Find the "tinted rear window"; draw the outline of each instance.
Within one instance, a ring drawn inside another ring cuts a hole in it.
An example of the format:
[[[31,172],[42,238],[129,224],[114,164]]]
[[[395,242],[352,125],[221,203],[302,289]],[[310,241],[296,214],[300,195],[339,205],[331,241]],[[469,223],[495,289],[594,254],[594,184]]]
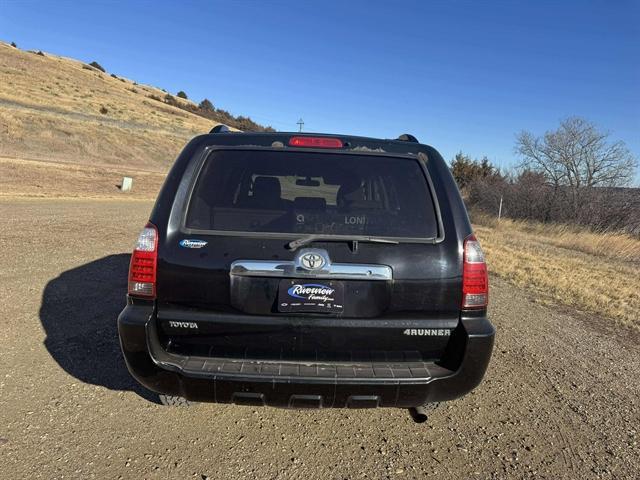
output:
[[[196,182],[189,205],[186,222],[187,228],[203,230],[308,234],[363,235],[371,236],[432,238],[437,236],[437,224],[434,206],[425,176],[417,160],[359,155],[326,154],[293,152],[219,151],[209,155]]]

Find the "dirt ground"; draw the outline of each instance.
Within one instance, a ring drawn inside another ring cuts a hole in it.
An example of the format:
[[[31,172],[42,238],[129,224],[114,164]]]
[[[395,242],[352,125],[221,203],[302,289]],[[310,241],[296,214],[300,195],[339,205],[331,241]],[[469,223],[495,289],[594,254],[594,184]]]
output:
[[[496,350],[484,383],[472,394],[439,408],[426,424],[414,424],[405,410],[335,410],[299,411],[201,404],[190,408],[166,408],[153,402],[154,397],[136,385],[125,369],[117,341],[115,318],[123,305],[129,251],[152,206],[144,201],[0,198],[0,477],[9,479],[66,478],[287,479],[534,478],[539,479],[638,478],[640,463],[638,432],[640,424],[640,350],[637,333],[602,326],[606,321],[535,304],[526,292],[493,279],[490,314],[498,330]]]

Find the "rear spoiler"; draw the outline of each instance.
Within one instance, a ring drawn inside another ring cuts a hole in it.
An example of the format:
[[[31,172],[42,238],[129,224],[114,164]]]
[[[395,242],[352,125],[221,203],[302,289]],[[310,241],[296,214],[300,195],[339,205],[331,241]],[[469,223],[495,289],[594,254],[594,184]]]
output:
[[[230,129],[230,127],[224,124],[218,124],[211,129],[209,133],[213,134],[216,133],[234,133],[234,131]],[[243,131],[236,130],[235,132],[241,133]]]
[[[218,124],[209,131],[210,134],[223,133],[244,133],[240,130],[233,130],[228,126],[224,124]],[[414,136],[406,133],[399,136],[396,140],[410,142],[415,143],[419,143],[418,139]]]

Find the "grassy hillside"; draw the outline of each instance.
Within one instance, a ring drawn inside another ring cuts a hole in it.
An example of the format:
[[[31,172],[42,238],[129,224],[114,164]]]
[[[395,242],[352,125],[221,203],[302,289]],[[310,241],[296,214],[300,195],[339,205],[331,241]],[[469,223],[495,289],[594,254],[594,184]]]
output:
[[[78,61],[53,55],[46,52],[42,55],[20,50],[0,41],[0,157],[40,160],[152,170],[164,172],[187,140],[197,134],[208,131],[217,123],[161,101],[166,93],[154,87],[136,84],[131,80],[117,78]],[[178,104],[187,104],[192,102],[174,97]]]

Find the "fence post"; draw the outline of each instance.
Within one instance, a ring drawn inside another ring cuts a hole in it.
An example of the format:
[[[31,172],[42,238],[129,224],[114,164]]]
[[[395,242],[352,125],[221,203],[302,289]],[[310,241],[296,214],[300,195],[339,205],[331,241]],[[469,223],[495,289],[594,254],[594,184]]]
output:
[[[503,202],[503,197],[501,194],[499,206],[498,219],[499,220],[501,219],[501,215]]]

